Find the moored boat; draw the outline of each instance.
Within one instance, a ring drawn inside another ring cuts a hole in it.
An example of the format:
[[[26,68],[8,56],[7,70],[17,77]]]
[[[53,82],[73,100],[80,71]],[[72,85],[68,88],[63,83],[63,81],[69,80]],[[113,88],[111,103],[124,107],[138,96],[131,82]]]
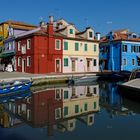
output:
[[[85,76],[76,78],[74,77],[69,79],[68,84],[75,84],[88,83],[98,81],[96,80],[100,77],[96,75],[91,75],[93,76]]]
[[[5,80],[0,82],[0,96],[4,94],[8,94],[16,92],[19,92],[29,90],[30,86],[32,85],[32,81],[29,79],[18,79],[16,80]]]

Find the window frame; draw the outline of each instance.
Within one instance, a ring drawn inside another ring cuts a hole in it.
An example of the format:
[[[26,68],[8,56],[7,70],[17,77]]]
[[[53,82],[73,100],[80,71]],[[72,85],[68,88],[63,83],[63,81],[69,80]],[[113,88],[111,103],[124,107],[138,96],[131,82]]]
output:
[[[31,49],[31,39],[27,39],[27,48],[28,50]],[[30,42],[30,43],[29,44],[29,42]]]
[[[18,47],[17,46],[19,52],[20,50],[21,52],[21,41],[18,41],[17,45]]]
[[[21,57],[18,57],[18,67],[22,66],[21,65]]]
[[[27,67],[30,67],[31,65],[31,56],[27,56]],[[30,59],[30,63],[29,61]]]
[[[60,39],[56,39],[55,42],[55,50],[61,50],[61,40]],[[59,42],[58,45],[59,43],[59,48],[57,48],[57,42]]]

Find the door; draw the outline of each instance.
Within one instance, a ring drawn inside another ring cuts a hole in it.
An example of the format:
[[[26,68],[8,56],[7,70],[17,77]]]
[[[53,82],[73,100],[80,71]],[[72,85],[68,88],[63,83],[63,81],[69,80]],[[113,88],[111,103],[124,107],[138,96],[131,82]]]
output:
[[[55,68],[57,69],[54,71],[58,73],[61,72],[61,67],[60,60],[56,60],[55,63]]]
[[[22,59],[22,72],[26,72],[26,60],[24,59]]]
[[[76,60],[72,60],[72,72],[75,72],[76,67],[75,69],[76,62],[74,61]]]
[[[87,60],[87,71],[90,71],[90,60]]]

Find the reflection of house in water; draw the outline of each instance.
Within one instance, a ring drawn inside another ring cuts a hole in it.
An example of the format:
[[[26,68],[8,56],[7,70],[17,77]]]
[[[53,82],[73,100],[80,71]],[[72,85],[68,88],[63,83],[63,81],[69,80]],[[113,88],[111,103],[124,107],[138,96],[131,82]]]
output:
[[[88,125],[92,125],[94,122],[94,117],[93,113],[99,111],[99,86],[97,85],[93,85],[91,86],[71,87],[57,88],[53,88],[47,89],[43,91],[36,92],[29,98],[19,102],[11,103],[7,104],[7,106],[8,110],[19,117],[21,117],[25,122],[34,127],[43,127],[47,126],[48,130],[48,135],[53,135],[53,130],[56,129],[62,131],[62,132],[67,131],[72,131],[74,130],[76,126],[76,122],[77,118]]]
[[[83,86],[68,88],[63,88],[63,119],[66,119],[76,117],[80,120],[88,125],[92,125],[94,121],[94,115],[90,115],[94,112],[100,111],[99,110],[99,86],[97,85],[94,85],[90,86]],[[62,125],[69,131],[73,130],[76,125],[75,126],[76,120],[77,119],[72,119],[70,122],[66,120],[65,124],[63,121],[61,124]],[[82,115],[84,116],[81,116]]]
[[[101,87],[102,86],[100,93],[100,105],[104,107],[110,115],[111,119],[114,115],[127,115],[128,113],[128,109],[124,107],[123,108],[122,100],[121,96],[118,94],[117,85],[113,83],[102,83]]]
[[[4,105],[0,104],[0,125],[5,128],[13,127],[23,124],[22,120],[19,119],[21,118],[15,118],[17,117],[12,114],[10,114],[4,109]]]

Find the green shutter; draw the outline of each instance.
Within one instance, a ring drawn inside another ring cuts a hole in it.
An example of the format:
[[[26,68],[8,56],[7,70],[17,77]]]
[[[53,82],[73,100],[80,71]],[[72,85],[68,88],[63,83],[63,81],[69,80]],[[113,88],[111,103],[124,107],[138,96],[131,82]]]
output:
[[[64,42],[64,50],[68,50],[68,42]]]
[[[78,113],[79,111],[79,105],[75,105],[75,113]]]
[[[79,51],[79,43],[75,43],[75,51]]]
[[[70,31],[70,34],[73,34],[73,29],[68,30]]]
[[[87,51],[88,47],[87,48],[87,44],[84,45],[84,50]]]
[[[97,106],[95,101],[94,103],[94,107],[92,108],[96,109],[96,105]]]
[[[94,45],[94,52],[96,52],[97,48],[96,47],[98,46]]]
[[[87,111],[88,107],[87,103],[85,103],[84,106],[84,110]]]
[[[68,99],[68,91],[64,91],[64,99]]]
[[[64,58],[64,66],[67,67],[68,65],[68,58]]]
[[[64,116],[68,115],[68,107],[64,107]]]

